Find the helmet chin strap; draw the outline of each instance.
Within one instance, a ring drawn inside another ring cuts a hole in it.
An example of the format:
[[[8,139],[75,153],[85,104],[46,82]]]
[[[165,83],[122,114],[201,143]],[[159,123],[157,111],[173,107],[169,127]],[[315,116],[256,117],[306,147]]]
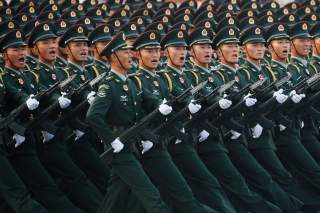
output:
[[[123,65],[116,52],[114,52],[115,56],[117,59],[119,63],[123,70],[127,71],[127,70]]]

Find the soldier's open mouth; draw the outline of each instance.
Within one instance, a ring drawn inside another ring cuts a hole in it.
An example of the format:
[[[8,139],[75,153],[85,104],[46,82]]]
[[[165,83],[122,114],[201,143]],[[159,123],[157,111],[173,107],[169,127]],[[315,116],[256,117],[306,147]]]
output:
[[[22,58],[18,58],[18,60],[20,63],[24,63],[25,59],[24,57],[20,57]]]
[[[152,63],[157,63],[159,61],[157,60],[151,60]]]
[[[178,59],[182,60],[185,60],[185,57],[181,57]]]
[[[49,54],[55,55],[56,51],[55,53],[55,50],[51,50],[50,52],[49,50]]]

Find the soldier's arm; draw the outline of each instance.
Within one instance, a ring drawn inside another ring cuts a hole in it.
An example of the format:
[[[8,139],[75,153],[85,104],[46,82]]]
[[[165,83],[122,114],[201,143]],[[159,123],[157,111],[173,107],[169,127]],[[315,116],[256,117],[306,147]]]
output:
[[[18,103],[16,104],[18,105],[22,104],[29,98],[29,94],[28,94],[14,84],[15,79],[14,79],[8,75],[10,74],[5,74],[3,77],[3,81],[6,88],[7,94],[9,98]]]
[[[107,123],[105,118],[109,110],[112,103],[112,90],[109,84],[105,82],[99,86],[97,95],[92,103],[89,108],[86,116],[86,120],[88,123],[92,128],[105,143],[109,143],[113,141],[116,137],[111,129]]]

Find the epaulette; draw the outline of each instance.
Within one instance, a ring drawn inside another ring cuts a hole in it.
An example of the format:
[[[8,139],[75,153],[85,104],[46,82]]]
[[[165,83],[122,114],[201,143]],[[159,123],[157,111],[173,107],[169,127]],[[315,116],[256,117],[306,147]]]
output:
[[[86,68],[94,65],[94,63],[91,63],[84,65],[84,68]]]
[[[161,70],[155,72],[158,74],[164,73],[167,72],[165,69],[161,69]]]
[[[218,70],[214,70],[216,71],[212,71],[218,74],[218,76],[219,74],[222,79],[224,83],[225,81],[226,83],[224,75]]]

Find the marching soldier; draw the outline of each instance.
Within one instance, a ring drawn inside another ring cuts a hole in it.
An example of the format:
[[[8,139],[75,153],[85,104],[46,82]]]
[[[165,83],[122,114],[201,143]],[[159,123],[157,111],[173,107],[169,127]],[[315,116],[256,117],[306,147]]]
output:
[[[84,172],[95,186],[104,194],[106,190],[109,176],[109,169],[100,158],[90,141],[92,131],[85,122],[85,114],[86,106],[85,109],[75,113],[73,117],[68,120],[67,123],[74,133],[69,136],[69,152],[73,160]],[[76,90],[87,81],[89,81],[85,76],[85,65],[87,61],[88,51],[88,42],[89,42],[86,29],[81,25],[75,25],[68,29],[63,35],[59,44],[62,48],[66,48],[68,55],[68,67],[63,70],[70,76],[76,74],[76,78],[71,83],[73,90]],[[94,97],[96,88],[83,88],[85,89],[78,94],[77,92],[72,98],[72,106],[74,107],[86,100],[90,104]],[[100,193],[96,193],[97,199],[102,199]]]
[[[142,164],[146,172],[150,177],[154,183],[159,189],[166,202],[175,210],[183,212],[213,212],[213,211],[205,208],[197,201],[186,181],[173,162],[166,148],[166,144],[169,136],[163,136],[159,136],[159,140],[156,144],[150,141],[143,141],[142,144],[143,148],[142,153]],[[134,43],[133,46],[137,53],[139,60],[139,67],[138,74],[133,76],[138,88],[143,87],[149,90],[152,94],[160,99],[169,99],[169,90],[166,84],[156,72],[156,69],[160,61],[160,35],[155,31],[148,31],[141,34]],[[219,204],[212,204],[211,207],[215,207],[219,212],[231,212],[222,205],[224,201],[222,199]],[[159,120],[153,123],[157,124],[164,121]],[[165,132],[159,133],[157,134],[161,135],[165,134]],[[151,127],[157,128],[156,125],[151,125]]]
[[[12,142],[8,144],[9,154],[9,159],[18,174],[36,199],[42,204],[51,212],[83,212],[75,207],[58,188],[54,181],[47,172],[41,163],[37,155],[35,147],[36,143],[33,133],[27,133],[24,135],[14,132],[12,138]],[[39,107],[39,101],[32,96],[38,94],[38,86],[33,74],[27,71],[23,71],[25,64],[24,60],[26,56],[25,44],[23,41],[23,36],[20,30],[11,30],[1,41],[2,51],[4,55],[5,65],[3,80],[7,92],[6,101],[7,99],[6,110],[9,111],[22,104],[26,104],[27,110],[19,118],[20,125],[27,124],[30,114]]]
[[[297,212],[301,206],[300,202],[283,191],[277,183],[273,181],[269,174],[260,164],[249,151],[251,146],[248,143],[249,149],[245,146],[247,139],[242,134],[242,132],[238,132],[230,128],[231,137],[226,139],[226,145],[228,149],[231,160],[245,178],[249,186],[253,188],[253,190],[257,192],[267,200],[278,206],[284,211],[293,212]],[[233,79],[238,80],[238,72],[239,48],[239,31],[237,28],[228,26],[220,30],[217,34],[214,40],[214,45],[218,52],[222,64],[217,68],[228,82]],[[236,87],[234,89],[238,90],[242,87],[242,82],[238,81]],[[257,134],[257,130],[254,129],[252,134]],[[261,146],[265,146],[265,144],[260,144]],[[247,106],[251,106],[250,102]],[[254,109],[254,106],[250,107]]]
[[[295,162],[294,164],[295,170],[300,170],[298,165],[303,165],[302,168],[308,168],[308,173],[314,171],[311,167],[318,168],[314,160],[304,146],[302,145],[300,137],[300,118],[296,115],[287,115],[292,120],[293,124],[288,128],[282,123],[278,123],[275,129],[275,135],[274,139],[280,159],[287,164],[291,162]],[[276,23],[270,27],[266,33],[267,42],[272,58],[270,68],[274,74],[276,80],[286,77],[289,74],[293,72],[288,69],[288,63],[287,63],[290,47],[290,39],[287,28],[284,24]],[[312,206],[318,205],[318,196],[313,189],[304,185],[302,187],[289,185],[288,187],[284,187],[284,189],[295,195],[305,203],[304,211],[307,211],[308,206]],[[293,85],[291,80],[285,86],[286,90],[291,91],[291,102],[290,107],[295,107],[293,106],[303,100],[304,94],[296,94],[296,91],[292,90]],[[271,173],[275,179],[280,176]],[[289,108],[285,108],[284,110],[289,110]]]
[[[63,139],[64,135],[62,130],[66,128],[66,126],[62,125],[57,127],[58,129],[52,132],[44,130],[41,131],[43,139],[43,145],[39,154],[42,158],[45,165],[55,178],[60,180],[61,184],[61,188],[70,198],[75,204],[87,212],[96,212],[102,199],[102,196],[88,179],[84,172],[76,165],[68,154],[66,145]],[[39,57],[39,63],[34,71],[37,74],[39,83],[47,89],[49,88],[58,81],[65,79],[68,74],[62,70],[54,67],[55,58],[58,45],[56,42],[56,35],[54,34],[52,25],[47,23],[38,24],[32,31],[28,43],[29,47],[33,48]],[[71,103],[71,100],[57,92],[50,97],[46,107],[48,107],[56,102],[59,103],[60,110],[67,110]],[[46,117],[46,118],[49,125],[59,118],[57,115],[51,115],[56,113],[56,110]],[[45,111],[45,106],[41,108]],[[106,189],[106,185],[104,185],[104,190]]]
[[[193,192],[200,202],[202,202],[216,209],[225,209],[224,211],[232,212],[234,207],[231,205],[222,188],[215,177],[209,171],[198,155],[195,148],[193,139],[190,137],[180,137],[179,134],[185,135],[186,133],[181,124],[182,120],[177,122],[174,132],[172,131],[173,127],[169,129],[169,134],[174,135],[174,140],[169,141],[168,149],[170,154],[176,165],[187,181]],[[187,45],[186,41],[187,37],[187,33],[178,29],[173,29],[161,41],[161,46],[165,50],[168,63],[165,72],[159,73],[166,82],[170,91],[173,96],[178,96],[191,86],[191,82],[187,75],[182,69],[185,62],[187,49]],[[201,109],[201,105],[196,103],[191,99],[194,97],[190,97],[183,102],[188,106],[189,114],[195,114]],[[180,108],[185,106],[178,105]],[[177,133],[176,131],[181,131],[181,133]],[[224,206],[221,206],[223,200]]]
[[[162,212],[169,212],[168,208],[162,200],[159,192],[151,182],[143,170],[134,153],[135,147],[135,143],[139,142],[135,136],[128,141],[121,141],[120,134],[129,127],[140,120],[143,115],[142,109],[149,111],[158,108],[162,115],[167,115],[171,113],[172,108],[166,104],[162,103],[159,107],[159,101],[146,90],[139,92],[132,81],[127,77],[127,72],[131,67],[131,55],[125,40],[125,36],[122,32],[118,32],[101,53],[102,56],[106,56],[111,65],[110,75],[104,79],[99,88],[96,96],[87,113],[87,120],[90,125],[107,146],[111,150],[108,154],[110,165],[112,168],[108,189],[103,205],[99,212],[123,212],[126,205],[129,189],[136,196],[147,212],[153,213]]]
[[[198,152],[201,159],[212,173],[217,177],[219,181],[229,193],[231,193],[234,198],[234,203],[239,203],[238,209],[242,208],[246,211],[273,212],[279,212],[282,210],[265,200],[258,194],[250,190],[244,179],[228,157],[228,151],[222,142],[220,134],[213,131],[202,130],[198,138]],[[210,70],[209,65],[212,59],[212,54],[213,50],[212,45],[212,32],[205,28],[197,28],[190,35],[189,43],[194,60],[194,65],[196,76],[191,77],[195,82],[197,77],[200,82],[208,80],[206,87],[202,91],[203,95],[208,95],[217,87],[235,78],[234,74],[222,68],[225,66],[227,70],[229,66],[222,63],[218,70]],[[219,101],[220,108],[226,110],[228,106],[231,106],[229,100],[221,98],[220,100],[213,96],[212,100],[208,100],[212,105],[215,101]],[[246,96],[246,106],[251,107],[256,103],[256,99]],[[230,143],[239,143],[237,140],[236,133],[233,133],[229,142]],[[228,42],[232,42],[233,37],[228,38],[224,36],[226,46]],[[203,134],[210,135],[206,139]],[[226,58],[228,53],[222,53]]]

